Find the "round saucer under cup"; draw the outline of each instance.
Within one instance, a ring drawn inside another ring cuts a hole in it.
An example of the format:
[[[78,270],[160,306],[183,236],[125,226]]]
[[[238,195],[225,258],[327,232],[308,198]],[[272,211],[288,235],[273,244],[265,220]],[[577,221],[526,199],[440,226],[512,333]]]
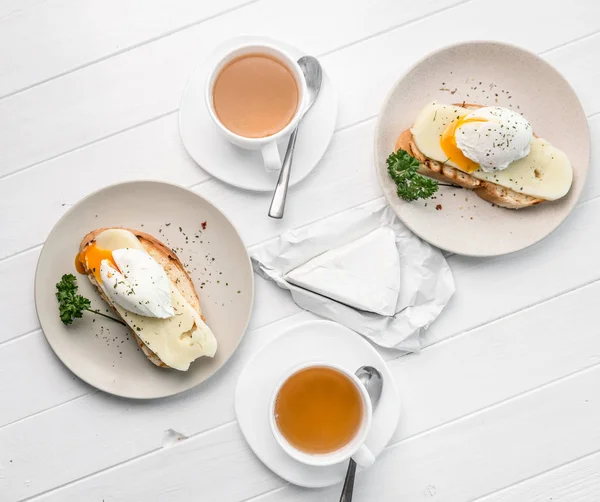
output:
[[[255,354],[240,374],[235,393],[235,408],[239,426],[248,444],[261,461],[271,470],[289,482],[304,487],[324,487],[339,483],[344,479],[348,462],[344,461],[330,466],[311,466],[297,461],[284,452],[273,436],[269,421],[269,412],[272,395],[278,383],[291,369],[314,359],[315,351],[319,353],[319,360],[341,366],[348,372],[354,373],[362,365],[374,366],[382,375],[384,384],[381,398],[377,407],[373,412],[372,425],[364,443],[376,459],[389,442],[398,424],[401,408],[393,375],[377,350],[362,337],[353,331],[334,322],[318,320],[301,323],[282,333]]]
[[[223,182],[246,190],[272,192],[279,176],[279,171],[269,172],[265,169],[262,156],[259,151],[249,151],[235,146],[225,139],[211,118],[205,100],[206,79],[218,60],[233,48],[242,44],[269,44],[280,48],[296,60],[306,54],[302,51],[287,44],[264,37],[244,36],[229,41],[220,46],[195,69],[190,78],[183,93],[179,114],[179,124],[182,141],[187,151],[192,158],[202,169]],[[324,70],[321,89],[315,103],[303,118],[299,130],[294,156],[294,162],[289,186],[294,185],[306,177],[316,166],[325,153],[333,135],[337,117],[337,96],[330,79]],[[281,141],[278,146],[280,158],[284,157],[287,141]]]

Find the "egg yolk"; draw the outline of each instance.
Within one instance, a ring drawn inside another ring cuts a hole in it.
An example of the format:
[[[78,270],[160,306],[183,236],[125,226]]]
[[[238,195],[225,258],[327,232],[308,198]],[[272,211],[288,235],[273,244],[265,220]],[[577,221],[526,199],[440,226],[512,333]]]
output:
[[[76,268],[79,273],[85,273],[85,269],[84,265],[86,265],[88,270],[92,271],[97,281],[101,284],[100,269],[100,265],[103,260],[109,260],[110,264],[117,270],[119,270],[113,258],[111,250],[99,248],[95,243],[93,243],[86,248],[76,257]]]
[[[457,165],[460,170],[469,173],[476,171],[481,166],[465,156],[457,145],[455,136],[458,129],[464,124],[472,122],[487,122],[487,119],[477,118],[466,118],[463,116],[452,122],[445,130],[440,138],[440,146],[450,161]]]

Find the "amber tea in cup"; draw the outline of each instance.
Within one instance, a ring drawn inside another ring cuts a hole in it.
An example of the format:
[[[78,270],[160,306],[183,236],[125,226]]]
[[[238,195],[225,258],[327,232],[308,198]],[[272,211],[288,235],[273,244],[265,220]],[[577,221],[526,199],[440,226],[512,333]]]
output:
[[[300,98],[297,82],[291,70],[282,62],[273,56],[261,53],[248,53],[235,58],[222,69],[214,82],[212,94],[214,110],[220,122],[232,133],[249,138],[261,138],[273,135],[285,128],[296,115]]]
[[[311,366],[300,370],[289,377],[281,386],[275,400],[274,412],[277,428],[290,445],[303,452],[311,454],[327,454],[340,449],[352,441],[361,427],[364,415],[363,399],[356,385],[347,375],[331,367],[319,366]]]

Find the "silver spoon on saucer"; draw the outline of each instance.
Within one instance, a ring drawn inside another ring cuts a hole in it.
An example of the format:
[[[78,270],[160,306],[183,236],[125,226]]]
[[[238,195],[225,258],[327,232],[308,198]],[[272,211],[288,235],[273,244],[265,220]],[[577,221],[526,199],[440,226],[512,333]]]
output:
[[[372,404],[373,413],[379,402],[382,392],[383,386],[383,379],[381,374],[376,368],[369,366],[363,366],[357,370],[355,374],[359,379],[366,389]],[[356,469],[356,463],[351,457],[340,498],[340,502],[352,502],[353,491]]]
[[[278,180],[275,188],[268,215],[273,218],[280,219],[283,217],[292,164],[293,156],[298,130],[300,122],[290,136],[287,148]],[[300,119],[301,120],[315,102],[320,90],[322,79],[322,69],[317,59],[311,56],[303,56],[297,61],[304,75],[307,87],[307,104],[302,112]]]

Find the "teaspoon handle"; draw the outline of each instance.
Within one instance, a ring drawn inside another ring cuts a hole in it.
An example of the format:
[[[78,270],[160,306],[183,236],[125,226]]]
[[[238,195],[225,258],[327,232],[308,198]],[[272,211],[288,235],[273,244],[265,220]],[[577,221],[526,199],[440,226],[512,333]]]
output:
[[[340,499],[340,502],[351,502],[353,497],[353,490],[355,478],[356,468],[356,462],[352,459],[350,459],[347,472],[344,483],[343,488]]]
[[[277,184],[275,188],[268,215],[273,218],[280,219],[283,217],[291,170],[292,163],[298,128],[297,128],[291,133],[290,137],[285,155]]]

